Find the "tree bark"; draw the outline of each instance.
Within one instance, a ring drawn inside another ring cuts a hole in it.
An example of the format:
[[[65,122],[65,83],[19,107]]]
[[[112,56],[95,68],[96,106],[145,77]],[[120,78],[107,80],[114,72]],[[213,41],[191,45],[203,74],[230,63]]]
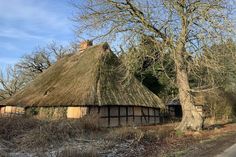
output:
[[[176,74],[177,84],[179,91],[179,98],[182,109],[183,115],[182,120],[178,127],[176,129],[184,131],[187,130],[192,130],[196,131],[197,130],[201,130],[203,125],[203,118],[201,114],[201,113],[198,112],[196,107],[193,102],[191,92],[190,94],[190,89],[188,77],[187,72],[187,67],[184,60],[184,46],[180,43],[177,47],[176,49],[175,56]]]
[[[198,112],[196,107],[194,104],[190,90],[190,87],[188,77],[187,68],[188,64],[185,60],[186,49],[185,49],[188,33],[188,24],[189,26],[188,16],[186,12],[185,6],[186,4],[186,0],[182,0],[178,2],[179,6],[178,12],[181,18],[181,25],[182,27],[178,42],[177,42],[175,51],[174,52],[174,60],[176,68],[176,79],[179,92],[179,98],[182,109],[183,117],[182,115],[182,120],[178,127],[176,128],[179,130],[185,131],[186,130],[201,130],[203,126],[203,119],[202,114]]]

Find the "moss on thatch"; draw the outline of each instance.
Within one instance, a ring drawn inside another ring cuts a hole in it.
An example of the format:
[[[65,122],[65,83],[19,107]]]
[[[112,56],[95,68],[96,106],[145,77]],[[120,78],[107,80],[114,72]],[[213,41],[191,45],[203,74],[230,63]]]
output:
[[[107,44],[102,44],[100,45],[94,46],[87,49],[83,52],[64,57],[40,75],[31,83],[26,87],[15,95],[5,100],[2,104],[7,105],[15,105],[27,107],[32,106],[83,106],[96,105],[100,106],[105,105],[129,105],[155,107],[162,107],[160,99],[140,83],[137,79],[133,77],[128,84],[124,85],[123,80],[125,72],[119,60],[115,54],[114,55]]]

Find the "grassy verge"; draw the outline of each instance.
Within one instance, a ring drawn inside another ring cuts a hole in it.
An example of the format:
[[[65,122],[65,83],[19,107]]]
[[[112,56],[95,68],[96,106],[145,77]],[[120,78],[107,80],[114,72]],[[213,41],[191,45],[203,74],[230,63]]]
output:
[[[29,150],[41,148],[49,148],[55,146],[60,146],[60,144],[71,139],[77,138],[83,136],[97,132],[103,130],[97,125],[96,118],[92,117],[85,117],[79,120],[69,120],[47,121],[42,121],[37,119],[22,117],[16,117],[14,118],[0,118],[0,139],[1,143],[5,143],[6,147],[15,147],[20,150],[24,149],[25,150],[29,149]]]
[[[202,143],[203,145],[213,141],[217,141],[218,137],[228,134],[236,130],[236,124],[228,124],[224,127],[211,129],[198,132],[185,132],[175,131],[174,128],[175,124],[160,125],[154,126],[130,127],[126,127],[106,129],[99,127],[96,117],[87,117],[77,120],[64,120],[44,121],[36,119],[24,117],[18,118],[0,118],[0,156],[6,156],[12,152],[39,152],[54,153],[54,157],[59,157],[63,156],[67,157],[82,156],[90,156],[95,157],[103,155],[118,156],[151,156],[155,157],[162,156],[181,156],[189,152],[188,149]],[[45,157],[45,154],[40,155]]]

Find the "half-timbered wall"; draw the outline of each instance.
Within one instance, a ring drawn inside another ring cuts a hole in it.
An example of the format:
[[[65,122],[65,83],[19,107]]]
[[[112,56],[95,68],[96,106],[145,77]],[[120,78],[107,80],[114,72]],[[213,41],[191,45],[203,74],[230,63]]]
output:
[[[25,111],[24,112],[24,108],[20,107],[10,106],[3,106],[5,107],[0,107],[0,116],[10,116],[19,115],[23,115]]]
[[[100,107],[96,106],[94,107],[42,107],[28,108],[26,109],[26,113],[27,115],[31,115],[41,119],[50,119],[73,118],[80,118],[86,115],[88,116],[93,114],[97,114],[100,116],[99,120],[99,124],[104,127],[128,126],[139,125],[152,125],[160,123],[160,109],[156,108],[143,107],[127,106],[102,106]],[[24,114],[24,108],[18,107],[7,106],[5,107],[0,108],[1,114],[1,115],[6,114],[10,115],[11,114]]]
[[[89,114],[98,113],[99,113],[100,117],[99,124],[105,127],[125,126],[138,125],[151,125],[160,123],[160,109],[144,107],[121,106],[104,106],[102,107],[90,107],[88,111]]]

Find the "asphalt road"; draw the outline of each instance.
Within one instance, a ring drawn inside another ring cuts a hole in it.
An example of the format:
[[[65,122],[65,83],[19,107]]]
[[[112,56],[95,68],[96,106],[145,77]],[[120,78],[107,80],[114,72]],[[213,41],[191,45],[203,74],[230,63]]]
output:
[[[215,157],[236,157],[236,144],[233,145],[225,150],[225,151]]]

